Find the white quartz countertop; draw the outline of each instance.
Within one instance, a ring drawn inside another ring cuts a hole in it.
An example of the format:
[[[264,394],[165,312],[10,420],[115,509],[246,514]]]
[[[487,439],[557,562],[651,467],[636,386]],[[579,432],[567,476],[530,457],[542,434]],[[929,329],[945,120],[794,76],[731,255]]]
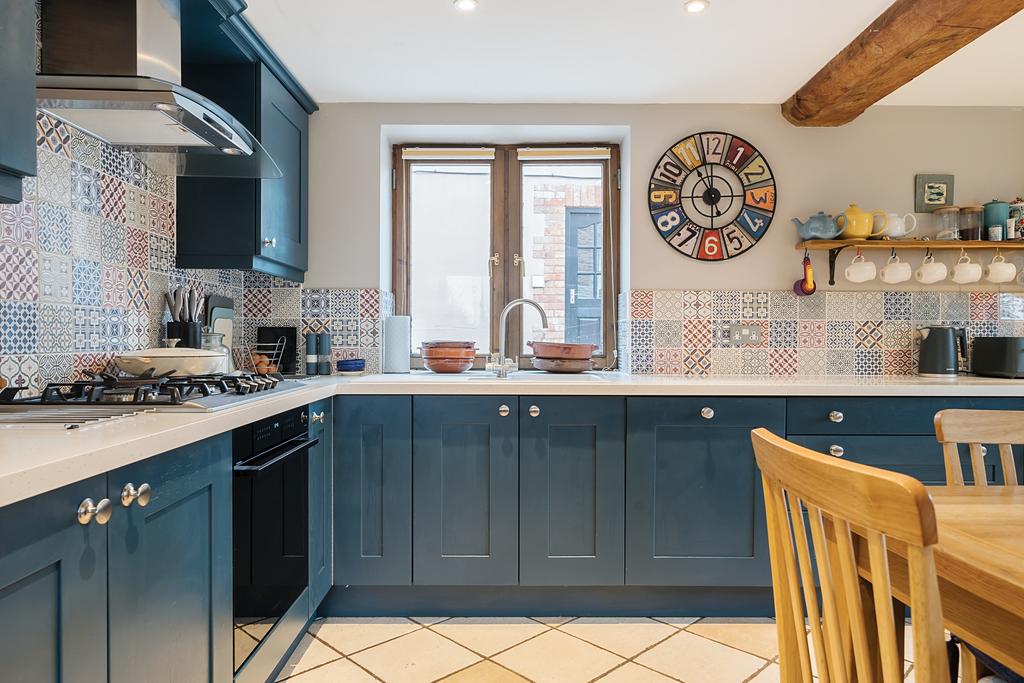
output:
[[[1024,381],[971,377],[954,378],[821,376],[767,377],[723,376],[703,378],[690,378],[674,376],[643,376],[612,372],[594,372],[577,375],[558,375],[535,371],[516,372],[506,379],[496,379],[492,373],[473,371],[456,375],[440,375],[424,371],[409,374],[375,375],[336,378],[338,394],[531,395],[708,396],[911,396],[926,397],[957,396],[1024,397]]]
[[[896,378],[832,377],[764,378],[736,377],[691,378],[637,376],[614,373],[591,373],[575,376],[528,372],[514,373],[511,378],[501,380],[481,371],[449,376],[418,372],[407,375],[375,375],[360,377],[327,377],[304,380],[302,388],[275,394],[215,413],[146,413],[68,431],[59,426],[0,426],[0,507],[22,500],[230,430],[238,426],[334,395],[405,394],[440,395],[570,395],[675,396],[757,396],[1024,397],[1024,381],[964,377],[950,380],[909,377]]]

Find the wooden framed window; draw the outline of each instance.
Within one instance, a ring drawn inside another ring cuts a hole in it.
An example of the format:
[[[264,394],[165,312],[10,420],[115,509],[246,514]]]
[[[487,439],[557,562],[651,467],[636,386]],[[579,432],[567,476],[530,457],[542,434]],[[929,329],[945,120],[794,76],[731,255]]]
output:
[[[602,368],[615,366],[616,307],[618,295],[619,148],[612,144],[562,145],[399,145],[394,147],[393,248],[393,285],[397,313],[413,316],[412,355],[417,366],[419,342],[432,338],[475,339],[479,352],[477,367],[483,367],[488,354],[498,351],[499,315],[506,302],[521,297],[535,299],[547,312],[549,327],[543,330],[538,314],[530,309],[517,308],[508,318],[506,353],[530,368],[530,340],[591,342],[599,346],[594,359]]]

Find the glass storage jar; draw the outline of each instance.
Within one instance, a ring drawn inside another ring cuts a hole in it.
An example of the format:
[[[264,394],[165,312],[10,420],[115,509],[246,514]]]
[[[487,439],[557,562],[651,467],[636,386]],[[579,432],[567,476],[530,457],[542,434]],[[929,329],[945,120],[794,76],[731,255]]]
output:
[[[959,207],[950,206],[937,209],[933,212],[935,219],[936,230],[935,239],[940,240],[954,240],[959,239],[958,224],[959,226]]]
[[[234,367],[231,350],[223,343],[224,334],[210,331],[204,331],[202,335],[202,340],[201,349],[219,352],[223,357],[218,367],[217,372],[224,373],[229,373],[234,371]]]
[[[961,240],[982,240],[982,220],[984,208],[981,206],[965,206],[960,208],[959,215],[959,234]]]

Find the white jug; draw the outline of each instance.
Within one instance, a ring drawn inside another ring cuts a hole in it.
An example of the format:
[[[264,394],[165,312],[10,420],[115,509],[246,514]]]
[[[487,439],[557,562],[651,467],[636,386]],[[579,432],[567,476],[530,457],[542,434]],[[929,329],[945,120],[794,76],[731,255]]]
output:
[[[902,216],[894,212],[887,214],[887,229],[886,233],[890,238],[899,239],[906,237],[917,230],[917,220],[915,215],[909,213]],[[878,224],[878,218],[876,217],[876,227]]]

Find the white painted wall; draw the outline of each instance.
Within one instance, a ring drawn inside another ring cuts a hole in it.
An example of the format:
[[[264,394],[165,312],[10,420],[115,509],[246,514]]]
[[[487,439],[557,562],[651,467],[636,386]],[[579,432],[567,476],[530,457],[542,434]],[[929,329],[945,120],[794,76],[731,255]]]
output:
[[[410,126],[442,126],[447,142],[457,136],[458,127],[465,127],[468,135],[526,133],[534,126],[602,126],[593,130],[623,130],[623,174],[622,272],[624,288],[787,288],[801,273],[792,216],[803,218],[820,209],[834,214],[855,200],[864,208],[904,212],[912,210],[915,173],[953,173],[956,177],[956,203],[982,203],[994,197],[1011,200],[1024,192],[1024,110],[1017,108],[926,107],[874,107],[848,126],[831,129],[799,129],[787,123],[774,105],[509,105],[325,104],[311,120],[310,203],[310,266],[306,282],[310,287],[389,287],[390,200],[387,146],[393,141],[408,141],[395,132]],[[646,189],[651,169],[666,148],[685,135],[702,130],[734,131],[759,147],[771,165],[778,184],[778,212],[769,232],[754,249],[737,259],[718,264],[697,263],[678,254],[658,237],[647,212]],[[823,275],[825,258],[819,254],[814,265]],[[852,253],[840,257],[840,269],[850,261]],[[382,131],[396,138],[382,139]],[[840,280],[840,288],[854,288]],[[881,264],[885,255],[873,256]]]

